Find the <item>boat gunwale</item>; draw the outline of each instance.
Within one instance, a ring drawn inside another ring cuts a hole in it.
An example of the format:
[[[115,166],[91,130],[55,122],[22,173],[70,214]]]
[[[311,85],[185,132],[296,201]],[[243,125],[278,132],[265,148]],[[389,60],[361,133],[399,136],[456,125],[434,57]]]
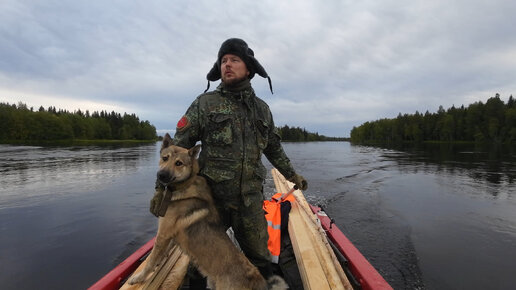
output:
[[[119,289],[121,286],[122,282],[126,280],[135,271],[152,249],[155,243],[156,237],[154,237],[146,243],[114,268],[94,284],[87,290],[96,290]]]

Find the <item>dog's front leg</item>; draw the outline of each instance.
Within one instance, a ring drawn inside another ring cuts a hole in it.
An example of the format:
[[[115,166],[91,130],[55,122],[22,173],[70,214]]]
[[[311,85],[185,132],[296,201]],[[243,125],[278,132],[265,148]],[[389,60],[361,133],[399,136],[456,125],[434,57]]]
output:
[[[166,251],[169,244],[172,239],[171,237],[160,237],[159,232],[156,241],[154,247],[147,259],[147,263],[142,271],[133,275],[129,280],[130,285],[138,283],[144,282],[149,274],[153,272],[158,263],[166,255]]]

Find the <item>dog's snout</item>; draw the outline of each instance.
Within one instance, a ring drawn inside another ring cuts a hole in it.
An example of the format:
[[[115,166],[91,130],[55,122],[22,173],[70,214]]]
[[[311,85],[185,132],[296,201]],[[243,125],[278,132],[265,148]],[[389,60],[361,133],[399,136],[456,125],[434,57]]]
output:
[[[157,172],[157,177],[160,182],[164,183],[168,183],[170,181],[171,177],[171,176],[168,170],[161,170]]]

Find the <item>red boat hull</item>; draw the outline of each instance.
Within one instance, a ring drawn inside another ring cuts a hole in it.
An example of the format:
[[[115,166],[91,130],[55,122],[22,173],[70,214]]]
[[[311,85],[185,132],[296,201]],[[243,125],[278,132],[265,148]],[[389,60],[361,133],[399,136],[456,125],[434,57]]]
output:
[[[372,289],[393,289],[351,242],[346,237],[342,232],[320,208],[310,205],[312,210],[317,216],[321,222],[321,224],[331,242],[334,244],[337,249],[348,261],[348,266],[351,273],[355,279],[360,285],[361,289],[367,290]],[[137,268],[141,263],[145,255],[150,252],[155,242],[155,238],[153,238],[97,282],[88,289],[93,290],[104,290],[119,289],[122,281],[128,278]]]
[[[140,248],[134,253],[112,270],[101,279],[89,288],[89,290],[106,290],[119,289],[121,286],[121,282],[128,278],[137,268],[141,263],[144,256],[151,251],[154,245],[155,238],[153,238]]]

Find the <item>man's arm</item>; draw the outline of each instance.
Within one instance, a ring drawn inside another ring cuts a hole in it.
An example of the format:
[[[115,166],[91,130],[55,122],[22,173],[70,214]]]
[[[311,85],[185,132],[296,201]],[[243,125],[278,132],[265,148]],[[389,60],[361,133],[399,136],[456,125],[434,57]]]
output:
[[[288,180],[294,183],[302,190],[307,190],[307,182],[304,177],[296,173],[294,169],[281,144],[281,139],[278,130],[275,126],[271,114],[271,119],[272,129],[269,134],[268,139],[268,144],[264,151],[264,154],[274,167],[278,169],[281,174]]]
[[[281,144],[281,140],[276,128],[275,128],[273,124],[273,128],[270,133],[268,139],[268,144],[264,151],[264,154],[274,167],[278,169],[280,173],[288,179],[295,175],[295,171]]]
[[[195,146],[196,142],[200,140],[202,135],[201,122],[201,117],[199,105],[199,98],[197,98],[190,106],[185,114],[178,122],[176,128],[176,132],[173,139],[173,143],[174,145],[186,148],[191,148]]]

